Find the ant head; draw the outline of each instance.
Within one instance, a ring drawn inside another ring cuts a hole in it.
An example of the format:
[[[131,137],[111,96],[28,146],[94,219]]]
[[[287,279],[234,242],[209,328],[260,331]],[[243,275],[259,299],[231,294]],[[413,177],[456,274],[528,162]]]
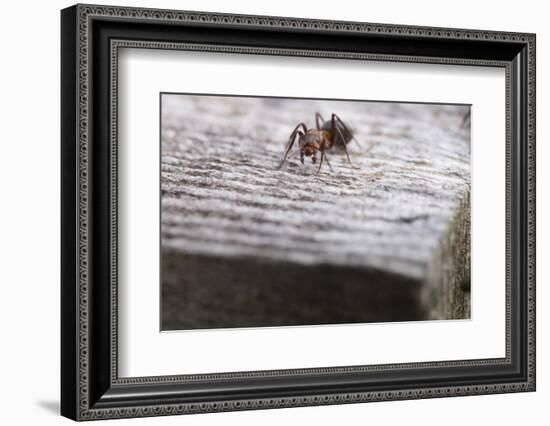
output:
[[[302,164],[304,156],[311,157],[312,162],[315,163],[316,161],[316,154],[320,147],[321,140],[321,136],[317,130],[313,129],[309,129],[307,133],[301,135],[299,139],[300,151]]]
[[[315,145],[309,144],[308,144],[301,147],[300,154],[302,165],[304,162],[304,157],[311,157],[311,159],[312,163],[316,163],[316,157],[317,149],[318,149]]]
[[[301,135],[299,139],[299,144],[300,148],[304,155],[309,156],[314,155],[316,151],[320,149],[321,137],[318,132],[308,131],[308,133]]]
[[[312,133],[308,132],[308,133],[301,135],[299,140],[300,146],[304,147],[309,145],[316,146],[317,146],[320,139],[320,138],[319,134],[311,132]]]

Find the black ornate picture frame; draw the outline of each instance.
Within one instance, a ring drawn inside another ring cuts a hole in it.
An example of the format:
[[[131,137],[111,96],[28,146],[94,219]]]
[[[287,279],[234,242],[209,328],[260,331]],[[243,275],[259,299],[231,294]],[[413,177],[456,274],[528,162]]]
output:
[[[86,5],[76,5],[61,12],[62,90],[62,139],[61,143],[62,181],[61,414],[75,420],[85,420],[377,401],[528,391],[535,391],[535,34],[298,19]],[[120,47],[187,50],[249,54],[462,65],[482,65],[506,69],[506,230],[506,331],[506,354],[504,358],[397,364],[369,365],[194,375],[120,378],[118,373],[117,270],[117,203],[118,199],[117,172],[117,60]]]

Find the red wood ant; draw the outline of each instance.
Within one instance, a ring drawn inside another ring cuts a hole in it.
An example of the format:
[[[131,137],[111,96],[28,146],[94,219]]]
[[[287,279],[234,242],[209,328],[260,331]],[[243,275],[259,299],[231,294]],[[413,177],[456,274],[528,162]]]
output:
[[[304,164],[304,156],[311,157],[312,163],[316,163],[316,153],[320,150],[321,156],[317,173],[320,171],[324,158],[332,171],[332,167],[325,152],[337,145],[343,147],[349,164],[353,167],[346,146],[352,139],[356,140],[352,131],[337,115],[333,113],[330,121],[325,121],[319,112],[315,113],[316,123],[316,128],[312,128],[308,129],[305,123],[300,122],[292,132],[287,143],[283,159],[279,166],[279,170],[290,157],[299,152],[301,163]],[[299,147],[294,152],[290,153],[298,135],[298,139]]]

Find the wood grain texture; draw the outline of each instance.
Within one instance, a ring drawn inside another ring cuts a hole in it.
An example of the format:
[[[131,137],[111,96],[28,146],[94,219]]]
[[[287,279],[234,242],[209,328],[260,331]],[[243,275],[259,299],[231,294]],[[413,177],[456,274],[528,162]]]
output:
[[[163,94],[162,101],[161,160],[162,329],[169,329],[436,319],[469,317],[469,210],[470,166],[469,123],[463,123],[468,106],[218,97]],[[333,171],[325,164],[317,175],[317,164],[301,165],[296,155],[281,170],[277,168],[290,133],[301,120],[313,127],[316,110],[328,119],[334,111],[354,129],[359,145],[352,142],[347,146],[355,169],[351,167],[341,149],[328,152]]]

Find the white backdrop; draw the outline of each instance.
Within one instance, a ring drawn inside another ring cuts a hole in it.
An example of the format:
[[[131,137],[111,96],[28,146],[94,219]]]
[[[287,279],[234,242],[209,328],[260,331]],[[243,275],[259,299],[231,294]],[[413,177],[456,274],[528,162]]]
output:
[[[281,369],[444,360],[496,358],[505,356],[505,234],[505,98],[505,74],[503,69],[444,65],[356,62],[329,61],[324,59],[257,56],[210,53],[125,49],[119,55],[119,157],[119,185],[121,196],[119,207],[119,373],[122,377]],[[472,220],[472,314],[470,320],[336,325],[331,326],[247,328],[228,330],[159,333],[160,304],[159,277],[159,195],[158,94],[166,91],[273,96],[292,96],[472,104]],[[341,82],[328,88],[319,86],[331,78]],[[255,69],[261,69],[262,79],[249,79]],[[219,347],[225,348],[223,357],[216,356]],[[489,251],[493,252],[490,258],[482,255]],[[489,172],[486,164],[495,164]]]
[[[3,199],[0,224],[1,285],[0,310],[2,341],[0,356],[2,419],[4,424],[68,424],[68,420],[58,417],[59,370],[59,10],[71,2],[53,0],[49,2],[29,1],[4,5],[1,35],[3,53],[0,84],[1,125],[0,182]],[[233,424],[237,425],[313,423],[326,424],[364,422],[389,424],[405,422],[410,425],[462,425],[489,418],[494,424],[509,425],[525,423],[543,424],[535,418],[547,413],[546,403],[550,398],[550,376],[548,343],[550,339],[550,297],[545,285],[550,277],[548,224],[543,220],[550,215],[549,191],[550,173],[544,163],[550,159],[548,143],[550,126],[542,119],[550,114],[548,84],[543,77],[550,75],[550,33],[542,1],[530,0],[521,2],[497,1],[480,2],[467,0],[446,4],[436,1],[404,1],[363,3],[352,0],[333,2],[297,1],[205,0],[114,1],[103,0],[105,4],[124,4],[137,6],[379,22],[517,31],[537,32],[538,157],[538,309],[538,389],[536,393],[306,408],[149,419],[120,420],[126,424],[180,424],[184,421],[191,425]]]

